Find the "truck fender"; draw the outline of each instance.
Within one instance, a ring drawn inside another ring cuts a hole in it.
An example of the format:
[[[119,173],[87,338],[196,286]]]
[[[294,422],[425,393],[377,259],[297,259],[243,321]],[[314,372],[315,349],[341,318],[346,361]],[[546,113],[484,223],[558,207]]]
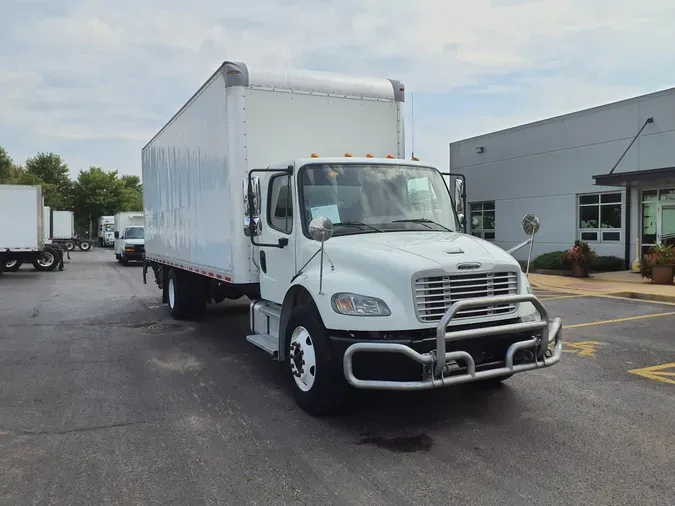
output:
[[[315,306],[320,315],[320,311],[315,303],[315,294],[307,287],[300,283],[292,285],[287,291],[282,304],[279,326],[279,360],[283,362],[286,358],[287,346],[285,340],[286,329],[292,310],[300,305],[311,304]]]

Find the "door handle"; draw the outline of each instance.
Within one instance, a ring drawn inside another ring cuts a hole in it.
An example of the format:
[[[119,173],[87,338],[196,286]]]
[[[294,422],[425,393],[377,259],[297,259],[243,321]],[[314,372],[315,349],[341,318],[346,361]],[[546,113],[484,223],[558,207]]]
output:
[[[266,256],[265,251],[261,250],[259,254],[260,262],[260,268],[264,274],[267,272],[266,263]]]

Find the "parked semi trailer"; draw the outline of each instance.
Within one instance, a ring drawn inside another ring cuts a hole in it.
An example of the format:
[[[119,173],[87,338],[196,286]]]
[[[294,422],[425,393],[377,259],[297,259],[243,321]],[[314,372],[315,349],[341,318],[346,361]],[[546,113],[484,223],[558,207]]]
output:
[[[516,260],[509,253],[487,241],[464,233],[465,179],[453,174],[449,188],[441,171],[416,159],[404,160],[404,85],[397,81],[304,71],[271,71],[226,61],[142,150],[146,254],[143,277],[150,268],[174,319],[191,319],[203,313],[208,302],[250,297],[250,329],[247,340],[284,364],[298,404],[310,414],[330,413],[340,407],[350,387],[392,390],[421,390],[477,381],[500,382],[514,374],[557,364],[562,352],[561,320],[550,319]]]
[[[62,245],[65,250],[72,251],[77,247],[82,251],[90,251],[93,246],[93,242],[86,239],[80,239],[75,232],[74,212],[70,211],[60,211],[54,210],[48,207],[45,207],[47,213],[45,223],[46,234],[52,243]]]
[[[15,272],[25,263],[32,263],[35,269],[51,271],[58,267],[63,269],[63,248],[56,244],[51,244],[45,233],[45,208],[41,186],[15,185],[0,185],[0,272]]]

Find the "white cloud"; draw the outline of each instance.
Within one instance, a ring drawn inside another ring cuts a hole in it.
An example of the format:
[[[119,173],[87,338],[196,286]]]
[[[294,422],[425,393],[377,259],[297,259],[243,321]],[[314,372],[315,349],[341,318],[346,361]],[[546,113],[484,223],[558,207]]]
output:
[[[261,0],[254,3],[213,0],[115,0],[5,0],[0,27],[0,142],[19,160],[49,146],[79,167],[94,164],[139,174],[139,151],[143,144],[226,58],[264,66],[318,68],[396,78],[405,81],[408,91],[416,91],[415,137],[416,153],[446,168],[448,141],[669,86],[675,81],[674,31],[675,3],[671,0],[471,0],[418,0],[410,3],[379,0]]]

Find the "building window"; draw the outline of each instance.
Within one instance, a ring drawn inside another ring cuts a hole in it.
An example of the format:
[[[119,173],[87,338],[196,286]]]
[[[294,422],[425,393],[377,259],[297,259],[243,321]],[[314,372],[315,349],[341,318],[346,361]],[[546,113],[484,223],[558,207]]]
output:
[[[292,233],[292,225],[293,209],[290,176],[284,174],[272,177],[269,185],[268,216],[268,222],[271,228],[287,234]]]
[[[488,240],[495,240],[495,204],[494,200],[489,202],[470,203],[471,234],[475,236]]]
[[[641,251],[642,255],[646,254],[649,248],[657,244],[657,229],[658,211],[659,203],[663,203],[669,201],[675,201],[675,188],[667,188],[663,189],[641,190]]]
[[[612,193],[590,194],[578,196],[579,234],[579,240],[590,242],[620,242],[622,235],[622,192],[613,192]]]

